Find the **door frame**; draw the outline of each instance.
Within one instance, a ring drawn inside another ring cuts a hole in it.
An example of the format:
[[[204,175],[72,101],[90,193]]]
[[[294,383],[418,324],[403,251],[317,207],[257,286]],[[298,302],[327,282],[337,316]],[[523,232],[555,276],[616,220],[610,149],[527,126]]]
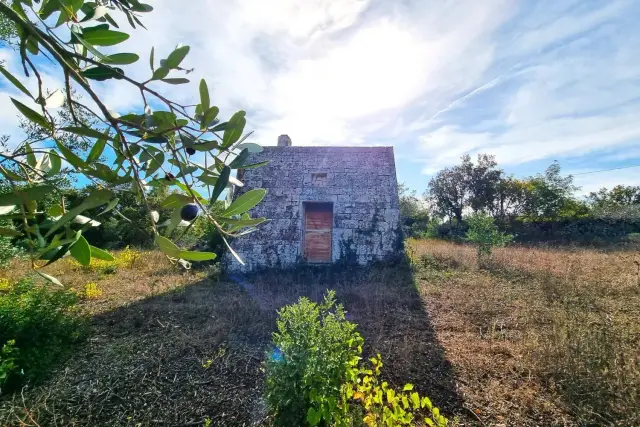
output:
[[[333,241],[334,219],[334,202],[330,201],[320,201],[302,201],[302,221],[301,228],[302,232],[301,245],[301,252],[305,263],[315,265],[320,264],[320,265],[333,263]],[[331,221],[329,234],[330,238],[329,246],[330,254],[330,259],[327,261],[307,261],[305,250],[307,229],[306,228],[306,213],[308,205],[321,205],[330,206],[331,217]]]

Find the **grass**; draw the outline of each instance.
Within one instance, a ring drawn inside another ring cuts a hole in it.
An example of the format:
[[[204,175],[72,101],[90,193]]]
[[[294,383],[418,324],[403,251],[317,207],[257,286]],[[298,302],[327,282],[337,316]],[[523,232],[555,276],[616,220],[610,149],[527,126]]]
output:
[[[508,421],[516,425],[599,425],[640,426],[640,289],[637,252],[612,252],[591,250],[545,249],[510,247],[496,250],[489,267],[481,269],[477,266],[475,248],[441,241],[410,240],[407,247],[415,265],[418,285],[434,324],[439,339],[454,366],[466,401],[486,424]]]
[[[328,288],[336,290],[338,300],[346,306],[349,319],[355,321],[366,340],[365,355],[382,354],[387,380],[398,388],[410,381],[421,394],[427,395],[448,415],[455,415],[461,408],[451,364],[445,358],[406,265],[394,268],[351,269],[313,268],[284,273],[266,273],[252,277],[235,277],[231,280],[222,280],[203,271],[183,272],[170,266],[161,254],[146,251],[130,268],[119,268],[110,273],[85,269],[66,261],[48,271],[62,279],[66,286],[79,290],[90,283],[91,296],[83,298],[80,308],[92,317],[92,333],[83,346],[43,384],[0,400],[0,425],[30,425],[75,426],[146,425],[204,425],[209,418],[211,425],[270,425],[262,397],[264,380],[263,362],[271,346],[271,334],[275,329],[276,310],[304,295],[318,301]],[[0,273],[0,277],[16,276],[19,265],[13,264],[12,269]]]
[[[0,425],[50,426],[173,425],[269,425],[262,396],[264,380],[263,364],[275,326],[276,310],[304,295],[318,301],[327,288],[333,289],[364,337],[366,355],[381,353],[385,366],[385,380],[398,387],[410,381],[449,417],[458,416],[464,426],[563,426],[640,426],[640,380],[638,355],[640,348],[640,289],[636,253],[511,247],[497,250],[489,267],[480,270],[473,247],[435,241],[411,240],[406,243],[412,266],[377,266],[367,269],[303,268],[292,272],[223,279],[207,270],[182,271],[170,265],[158,252],[141,252],[136,256],[119,254],[120,264],[83,267],[65,259],[46,270],[83,295],[79,308],[91,318],[92,333],[83,346],[43,384],[0,401]],[[23,264],[16,260],[0,277],[11,281],[19,278]]]

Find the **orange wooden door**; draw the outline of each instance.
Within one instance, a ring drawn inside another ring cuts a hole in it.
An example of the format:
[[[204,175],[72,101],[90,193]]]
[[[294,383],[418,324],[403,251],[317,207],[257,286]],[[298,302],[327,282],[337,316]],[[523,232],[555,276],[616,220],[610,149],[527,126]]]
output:
[[[323,263],[331,262],[332,258],[332,205],[321,203],[309,203],[305,209],[305,226],[304,249],[304,256],[308,262]]]

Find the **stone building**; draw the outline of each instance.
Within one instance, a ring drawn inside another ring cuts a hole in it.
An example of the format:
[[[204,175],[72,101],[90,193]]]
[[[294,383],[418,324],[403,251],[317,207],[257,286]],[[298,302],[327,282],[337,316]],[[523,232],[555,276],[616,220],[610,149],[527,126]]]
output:
[[[283,135],[278,138],[278,146],[266,146],[262,152],[252,154],[248,163],[270,161],[266,166],[239,171],[238,177],[244,184],[238,194],[253,188],[265,188],[268,192],[264,200],[251,211],[251,217],[265,217],[270,220],[259,227],[259,231],[235,239],[230,244],[247,265],[243,266],[228,253],[225,262],[230,271],[253,271],[264,268],[287,268],[299,263],[333,263],[340,260],[362,264],[385,259],[397,254],[401,247],[398,192],[393,147],[316,147],[292,146],[289,136]]]

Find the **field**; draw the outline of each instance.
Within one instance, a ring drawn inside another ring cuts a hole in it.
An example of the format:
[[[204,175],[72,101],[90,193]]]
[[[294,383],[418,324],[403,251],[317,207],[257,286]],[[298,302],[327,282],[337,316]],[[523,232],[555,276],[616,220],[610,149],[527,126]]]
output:
[[[83,268],[65,260],[47,271],[85,294],[79,307],[91,320],[91,333],[82,346],[44,381],[0,401],[0,425],[81,426],[125,425],[138,426],[262,425],[269,422],[261,396],[264,376],[262,366],[275,325],[276,309],[305,295],[317,300],[328,287],[337,291],[338,300],[343,303],[365,338],[367,354],[382,353],[386,378],[397,386],[411,381],[450,417],[458,416],[462,426],[608,425],[640,426],[640,289],[637,252],[508,248],[496,251],[489,267],[479,269],[473,248],[436,241],[407,241],[408,264],[364,269],[301,269],[294,272],[222,279],[213,267],[184,272],[174,268],[158,252],[121,253],[118,268]],[[21,267],[15,263],[0,276],[15,280]]]

